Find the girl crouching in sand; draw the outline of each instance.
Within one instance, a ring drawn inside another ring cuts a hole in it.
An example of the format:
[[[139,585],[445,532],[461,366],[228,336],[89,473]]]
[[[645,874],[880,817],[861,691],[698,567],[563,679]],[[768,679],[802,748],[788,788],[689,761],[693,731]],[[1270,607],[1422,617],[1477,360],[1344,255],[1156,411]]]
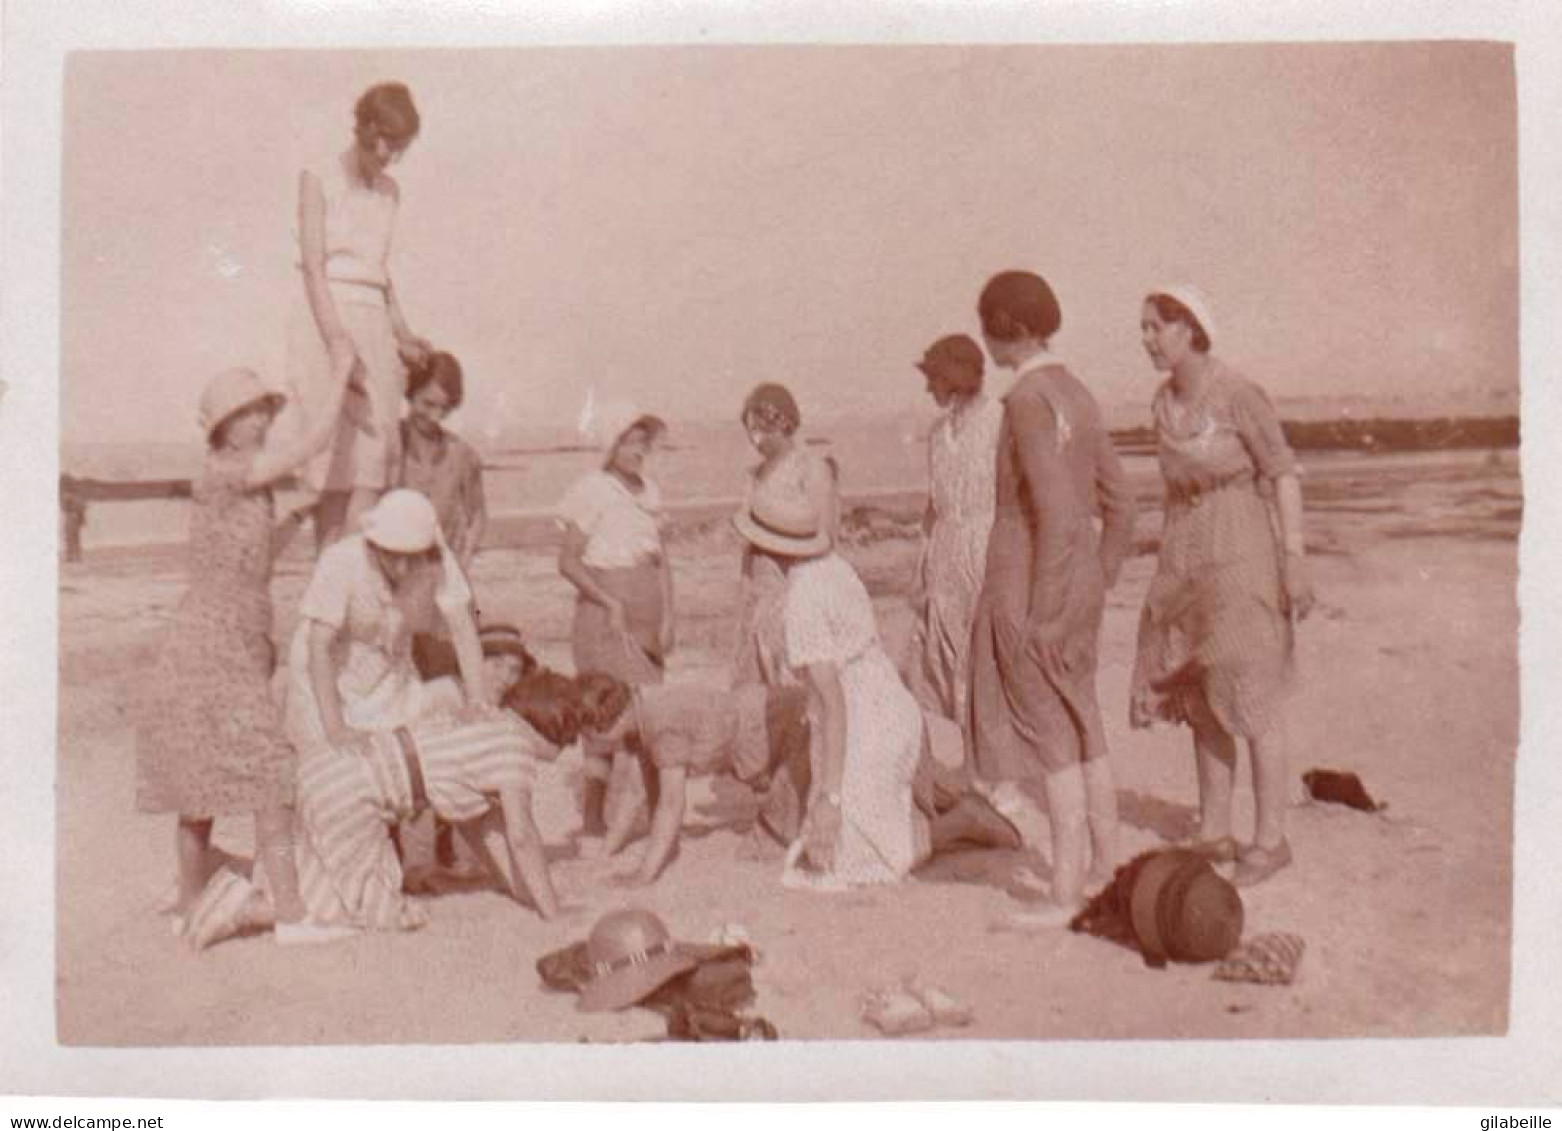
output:
[[[397,822],[410,819],[427,807],[452,825],[500,888],[519,902],[530,902],[542,919],[552,919],[560,910],[530,806],[535,762],[555,758],[558,749],[511,710],[500,710],[499,701],[510,695],[526,664],[506,642],[514,631],[495,630],[484,639],[484,703],[427,714],[402,727],[363,734],[350,746],[317,746],[302,756],[297,777],[299,884],[309,924],[320,929],[401,931],[423,927],[429,920],[424,906],[404,893],[402,868],[391,833]],[[225,908],[213,908],[205,932],[208,943],[254,926],[254,895],[235,882]]]
[[[452,826],[499,887],[518,901],[529,901],[542,919],[552,919],[560,910],[530,806],[535,762],[555,758],[557,749],[512,711],[499,709],[527,664],[507,643],[512,633],[490,628],[482,640],[484,702],[453,711],[433,713],[394,730],[373,733],[356,751],[325,747],[302,760],[299,773],[300,865],[303,892],[311,920],[382,930],[407,930],[427,924],[424,908],[404,895],[402,869],[386,822],[406,820],[427,808]]]
[[[667,684],[632,688],[603,673],[585,673],[566,691],[577,701],[574,710],[583,728],[637,751],[652,812],[649,839],[634,869],[616,874],[618,879],[634,886],[653,884],[677,851],[685,809],[688,778],[726,773],[759,789],[775,774],[786,770],[805,782],[810,780],[809,692],[802,688],[745,684],[729,691],[697,684]],[[973,789],[963,774],[946,769],[934,755],[929,741],[936,726],[944,725],[943,739],[961,743],[959,727],[942,719],[925,718],[924,738],[912,781],[913,802],[928,826],[931,854],[958,848],[1018,849],[1023,845],[1019,831]],[[623,805],[616,811],[604,845],[607,855],[617,855],[631,839],[639,814],[637,806]]]
[[[602,740],[636,752],[645,778],[648,803],[652,807],[650,837],[634,870],[619,877],[637,886],[653,883],[677,851],[685,809],[688,777],[726,773],[747,784],[762,783],[778,768],[809,757],[808,694],[801,688],[747,684],[729,691],[696,684],[645,685],[633,688],[603,673],[586,673],[575,681],[582,727]],[[618,854],[628,843],[639,815],[637,805],[624,804],[615,809],[604,847],[607,855]]]

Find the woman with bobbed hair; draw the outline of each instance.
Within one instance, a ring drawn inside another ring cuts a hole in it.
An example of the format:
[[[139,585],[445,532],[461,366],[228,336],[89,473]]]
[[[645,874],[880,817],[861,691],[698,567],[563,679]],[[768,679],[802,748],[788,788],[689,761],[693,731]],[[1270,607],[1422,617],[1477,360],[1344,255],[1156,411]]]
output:
[[[757,385],[746,398],[739,418],[749,440],[762,459],[751,471],[745,497],[749,499],[762,483],[786,485],[808,497],[822,516],[823,529],[834,539],[838,529],[839,511],[836,477],[830,462],[811,451],[799,436],[802,418],[796,399],[786,386],[769,382]],[[785,598],[785,579],[769,558],[745,544],[742,556],[739,631],[733,666],[734,685],[760,681],[772,686],[797,686],[801,678],[786,665],[782,614]]]
[[[461,565],[469,573],[487,525],[481,458],[474,448],[461,437],[444,426],[443,420],[461,406],[464,396],[464,373],[458,360],[448,352],[436,351],[408,369],[406,396],[408,412],[400,424],[400,458],[394,485],[421,491],[434,505],[447,543]]]
[[[1187,724],[1192,730],[1200,799],[1200,825],[1193,849],[1215,861],[1236,863],[1235,882],[1248,885],[1265,879],[1292,862],[1283,822],[1287,796],[1287,738],[1281,698],[1291,675],[1294,619],[1306,618],[1315,600],[1306,566],[1299,470],[1272,404],[1261,389],[1210,354],[1215,329],[1207,298],[1191,286],[1170,286],[1149,293],[1141,309],[1141,337],[1154,369],[1169,375],[1156,392],[1152,408],[1167,499],[1158,568],[1141,615],[1131,703],[1131,723],[1140,728],[1161,720]],[[1231,798],[1238,737],[1246,740],[1251,754],[1256,813],[1255,843],[1239,847],[1231,831]]]
[[[929,498],[923,525],[924,539],[914,602],[918,613],[906,669],[906,682],[924,710],[966,725],[971,631],[985,572],[988,542],[994,514],[996,450],[1004,412],[1002,402],[983,394],[984,357],[979,346],[965,334],[943,336],[929,347],[916,367],[924,374],[928,393],[943,411],[928,438]]]
[[[1097,644],[1106,595],[1132,545],[1135,504],[1096,399],[1048,345],[1062,322],[1058,302],[1046,280],[1030,272],[1008,271],[989,280],[977,306],[988,351],[996,364],[1015,371],[998,443],[995,513],[973,640],[971,699],[974,763],[979,776],[990,781],[1044,785],[1052,836],[1052,902],[1016,919],[1019,926],[1065,925],[1082,903],[1088,856],[1097,877],[1109,877],[1116,863],[1116,799],[1096,691]]]
[[[368,89],[356,103],[353,141],[345,150],[303,168],[299,177],[296,230],[302,286],[289,323],[288,368],[297,412],[305,422],[327,410],[330,363],[340,355],[355,355],[361,367],[327,450],[308,467],[303,478],[313,494],[317,548],[321,549],[354,526],[357,520],[393,482],[399,458],[401,410],[407,362],[419,362],[430,352],[428,343],[409,328],[387,267],[400,192],[387,170],[402,157],[420,131],[420,118],[406,85],[385,82]]]

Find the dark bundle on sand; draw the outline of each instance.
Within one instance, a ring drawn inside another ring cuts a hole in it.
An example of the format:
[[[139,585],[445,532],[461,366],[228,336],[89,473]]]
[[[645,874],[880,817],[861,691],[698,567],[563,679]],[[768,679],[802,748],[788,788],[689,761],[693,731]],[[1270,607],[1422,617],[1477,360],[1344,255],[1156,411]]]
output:
[[[1302,780],[1312,798],[1324,802],[1341,804],[1364,812],[1378,812],[1386,809],[1388,804],[1375,801],[1370,795],[1358,776],[1354,773],[1320,769],[1313,769],[1302,775]]]
[[[1156,852],[1147,850],[1117,869],[1112,879],[1069,923],[1071,931],[1089,934],[1124,946],[1139,952],[1139,944],[1134,934],[1130,910],[1130,900],[1135,881],[1143,867]]]
[[[1158,849],[1141,854],[1117,870],[1111,883],[1093,898],[1070,923],[1070,929],[1110,940],[1140,952],[1148,966],[1161,969],[1170,961],[1189,963],[1211,962],[1226,957],[1240,942],[1244,912],[1237,889],[1215,872],[1209,861],[1185,849]]]
[[[672,979],[635,1004],[662,1014],[667,1024],[667,1040],[707,1042],[777,1039],[777,1030],[768,1020],[748,1013],[756,998],[751,972],[755,957],[748,946],[678,944],[676,948],[698,962],[692,969]],[[537,963],[538,974],[545,985],[552,990],[577,993],[591,980],[592,970],[585,941],[545,954]]]

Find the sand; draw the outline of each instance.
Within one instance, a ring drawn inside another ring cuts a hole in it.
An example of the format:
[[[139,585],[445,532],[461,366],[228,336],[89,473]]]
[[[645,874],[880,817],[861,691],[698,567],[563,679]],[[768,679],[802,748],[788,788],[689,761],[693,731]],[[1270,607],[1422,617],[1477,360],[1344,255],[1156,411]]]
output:
[[[181,568],[158,556],[95,560],[62,569],[58,786],[58,1037],[66,1045],[182,1045],[640,1040],[662,1032],[661,1020],[644,1010],[590,1017],[539,985],[537,956],[583,936],[600,913],[630,903],[655,909],[679,937],[701,940],[726,923],[741,923],[760,949],[757,1008],[787,1039],[876,1037],[859,1017],[859,997],[871,986],[912,974],[938,984],[974,1009],[974,1024],[930,1038],[1396,1037],[1501,1034],[1507,1026],[1510,964],[1513,779],[1518,730],[1517,548],[1520,502],[1515,453],[1332,461],[1306,483],[1318,608],[1299,636],[1300,683],[1292,706],[1294,774],[1315,766],[1354,771],[1389,809],[1376,815],[1310,802],[1289,812],[1296,865],[1243,895],[1248,932],[1293,931],[1308,944],[1297,983],[1277,988],[1213,982],[1208,966],[1148,969],[1134,952],[1083,934],[995,934],[990,925],[1015,905],[1003,888],[1021,863],[1046,876],[1045,853],[950,857],[902,886],[832,896],[783,891],[776,859],[754,859],[741,790],[704,788],[695,793],[681,855],[656,886],[630,893],[604,884],[604,863],[579,857],[572,839],[578,755],[569,751],[544,772],[536,805],[567,914],[549,924],[493,891],[461,891],[431,900],[432,926],[408,935],[371,935],[319,948],[281,949],[267,936],[236,940],[195,956],[178,945],[153,907],[173,876],[173,820],[133,811],[134,746],[126,707],[183,585]],[[1105,616],[1100,677],[1128,853],[1190,834],[1197,789],[1186,732],[1127,728],[1126,697],[1138,609],[1153,571],[1154,512]],[[673,678],[719,681],[736,595],[737,543],[715,523],[679,529],[672,548],[681,612]],[[481,557],[475,579],[488,613],[518,619],[547,660],[567,667],[569,595],[545,552],[500,548]],[[897,647],[909,624],[903,596],[917,550],[908,514],[866,511],[857,513],[847,554],[870,584],[887,642]],[[283,633],[307,575],[298,553],[281,563],[274,592]],[[241,856],[251,852],[246,821],[218,822],[217,842]],[[1251,835],[1245,766],[1239,780],[1238,833]],[[1025,822],[1034,844],[1047,844],[1041,817]]]

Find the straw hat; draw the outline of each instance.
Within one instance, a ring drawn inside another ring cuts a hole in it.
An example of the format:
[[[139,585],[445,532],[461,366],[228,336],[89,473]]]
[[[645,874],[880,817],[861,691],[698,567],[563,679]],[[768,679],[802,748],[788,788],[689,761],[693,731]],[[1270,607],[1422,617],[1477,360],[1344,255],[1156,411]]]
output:
[[[1165,296],[1178,302],[1192,314],[1212,346],[1216,338],[1216,329],[1210,301],[1203,291],[1191,284],[1174,284],[1169,286],[1157,288],[1149,292],[1150,296]]]
[[[282,394],[267,388],[256,372],[247,368],[232,368],[219,373],[209,380],[200,399],[198,418],[199,427],[208,439],[220,425],[237,413],[261,402],[268,402],[274,410],[280,408],[286,399]]]
[[[1146,959],[1198,963],[1224,958],[1240,941],[1244,918],[1242,902],[1235,888],[1216,873],[1208,861],[1186,850],[1166,850],[1146,860],[1134,880],[1129,903],[1134,934]]]
[[[376,547],[393,553],[412,554],[427,552],[439,543],[439,529],[436,513],[432,504],[423,493],[409,489],[396,489],[385,494],[361,519],[364,537]]]
[[[479,631],[479,643],[484,656],[512,655],[521,660],[524,666],[534,666],[536,661],[524,644],[524,639],[519,629],[507,624],[483,625]]]
[[[826,553],[832,546],[832,535],[821,529],[820,516],[808,496],[794,485],[784,484],[777,476],[763,480],[755,487],[748,508],[733,515],[734,526],[745,539],[758,548],[788,557],[813,557]]]
[[[624,909],[604,915],[592,929],[586,943],[586,955],[592,975],[580,994],[578,1008],[588,1013],[623,1009],[641,1001],[675,977],[697,966],[698,960],[675,943],[665,925],[654,913],[640,909]]]

